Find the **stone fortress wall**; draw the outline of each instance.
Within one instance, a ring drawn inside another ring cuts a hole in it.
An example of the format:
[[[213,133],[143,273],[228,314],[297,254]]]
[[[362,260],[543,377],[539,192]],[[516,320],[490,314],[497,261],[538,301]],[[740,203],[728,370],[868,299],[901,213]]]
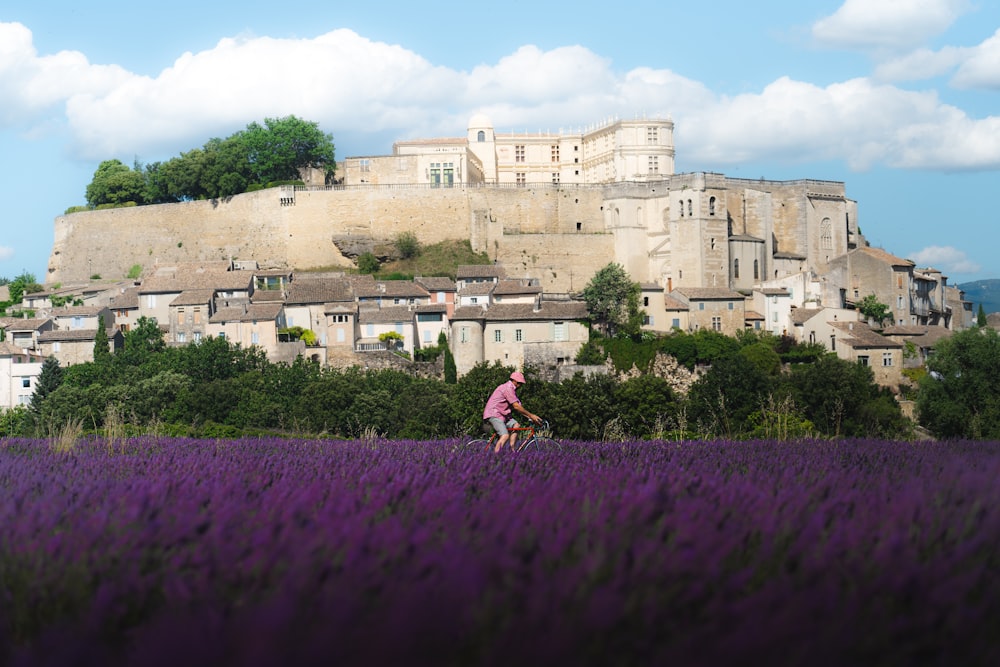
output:
[[[844,183],[825,181],[773,181],[734,179],[718,174],[677,174],[659,181],[596,184],[458,185],[445,189],[414,185],[277,188],[238,195],[223,201],[200,201],[73,213],[55,219],[55,239],[46,281],[50,283],[84,280],[96,274],[106,279],[125,277],[133,266],[188,260],[256,260],[260,266],[300,270],[350,268],[354,263],[337,248],[336,240],[390,241],[403,232],[413,232],[422,244],[469,239],[473,248],[502,263],[511,276],[539,278],[546,292],[580,291],[596,271],[610,262],[620,262],[636,281],[657,282],[666,288],[734,286],[728,238],[758,238],[761,280],[804,270],[826,273],[829,259],[841,255],[858,241],[856,204],[844,196]]]
[[[422,244],[469,239],[475,251],[482,251],[503,264],[510,274],[543,278],[547,290],[564,292],[582,288],[597,269],[614,260],[614,239],[605,229],[602,209],[604,189],[595,186],[551,187],[459,187],[447,188],[370,186],[344,189],[272,189],[238,195],[223,201],[200,201],[80,212],[55,218],[54,241],[46,282],[51,283],[84,280],[96,274],[106,279],[126,276],[132,267],[187,260],[256,260],[262,267],[291,268],[304,271],[321,268],[348,268],[354,265],[333,242],[343,237],[389,242],[402,232],[413,232]]]

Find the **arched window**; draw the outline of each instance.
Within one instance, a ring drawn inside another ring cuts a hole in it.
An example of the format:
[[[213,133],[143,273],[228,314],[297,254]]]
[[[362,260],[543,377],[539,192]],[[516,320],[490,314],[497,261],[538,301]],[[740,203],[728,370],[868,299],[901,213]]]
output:
[[[829,218],[824,218],[821,223],[820,228],[821,244],[821,248],[826,249],[832,249],[833,246],[832,241],[832,226]]]
[[[715,213],[716,199],[714,196],[709,198],[709,215],[714,217]]]
[[[733,270],[734,278],[738,279],[739,277],[739,259],[734,259],[733,262]]]
[[[480,142],[485,142],[485,131],[481,130],[479,130],[477,136],[477,141]]]

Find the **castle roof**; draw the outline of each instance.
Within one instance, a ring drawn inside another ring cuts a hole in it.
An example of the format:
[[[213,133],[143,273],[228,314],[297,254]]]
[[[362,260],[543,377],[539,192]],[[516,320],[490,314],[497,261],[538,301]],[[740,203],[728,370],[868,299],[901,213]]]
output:
[[[350,281],[343,277],[329,279],[305,278],[295,278],[289,287],[286,299],[286,304],[316,304],[334,302],[354,302],[354,293]]]
[[[493,290],[493,295],[538,294],[542,292],[541,286],[537,284],[525,284],[522,280],[500,279]]]
[[[39,343],[56,341],[63,342],[95,341],[98,329],[71,329],[67,330],[55,329],[39,333],[38,338]],[[105,331],[110,339],[122,333],[115,327],[105,328]]]
[[[744,300],[744,295],[736,291],[725,288],[680,287],[675,289],[674,292],[689,300]]]
[[[461,265],[457,267],[456,274],[458,280],[465,280],[479,278],[504,278],[506,274],[502,266],[498,264],[485,264],[483,265]]]
[[[242,305],[228,306],[219,309],[216,313],[212,315],[209,321],[213,323],[259,321],[273,321],[277,319],[283,308],[282,303],[247,303]]]
[[[429,294],[424,288],[410,280],[387,280],[364,284],[355,285],[354,294],[359,298],[385,297],[390,298],[429,298]]]
[[[916,266],[913,261],[900,258],[882,249],[869,246],[866,246],[856,249],[856,252],[860,252],[891,265],[894,267],[902,267],[907,268]]]
[[[455,281],[448,277],[444,276],[436,276],[426,277],[416,276],[414,281],[430,292],[437,292],[441,291],[445,292],[449,291],[453,292],[457,290]]]
[[[156,274],[142,281],[138,288],[139,294],[181,292],[192,289],[212,289],[220,291],[249,290],[254,275],[253,271],[216,271],[202,270],[188,273],[170,274]]]
[[[509,321],[564,320],[574,320],[587,318],[589,314],[585,303],[578,301],[542,301],[537,309],[534,304],[494,304],[485,309],[478,305],[470,306],[464,306],[457,309],[451,319],[456,320]]]
[[[362,324],[372,324],[379,323],[383,324],[401,322],[411,322],[413,318],[413,312],[405,306],[389,306],[391,307],[380,308],[360,309],[358,316],[358,322]]]
[[[867,348],[903,348],[902,344],[873,331],[865,322],[831,322],[830,324],[842,333],[837,339],[854,349]]]
[[[130,287],[118,293],[108,297],[109,307],[116,310],[129,309],[137,309],[139,306],[139,295],[138,288],[134,287]]]
[[[181,306],[204,305],[211,303],[215,293],[215,289],[194,289],[190,290],[186,290],[170,302],[170,307]]]

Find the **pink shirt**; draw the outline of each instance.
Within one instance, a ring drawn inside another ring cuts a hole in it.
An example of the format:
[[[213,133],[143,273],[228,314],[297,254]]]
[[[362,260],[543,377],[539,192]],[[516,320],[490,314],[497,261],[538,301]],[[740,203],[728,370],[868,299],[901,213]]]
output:
[[[488,419],[493,417],[506,418],[511,414],[513,404],[520,402],[516,394],[516,388],[513,381],[508,381],[503,384],[499,385],[491,394],[486,404],[483,415],[483,419]]]

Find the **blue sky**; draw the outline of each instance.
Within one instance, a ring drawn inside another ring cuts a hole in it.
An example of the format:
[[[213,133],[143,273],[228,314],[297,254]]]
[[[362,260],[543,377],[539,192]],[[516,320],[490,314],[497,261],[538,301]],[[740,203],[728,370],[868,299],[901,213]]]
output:
[[[993,257],[1000,248],[1000,221],[990,203],[1000,181],[1000,3],[987,0],[770,0],[700,3],[639,0],[623,4],[617,17],[607,2],[514,0],[503,3],[435,2],[323,3],[290,7],[268,2],[68,2],[39,0],[0,9],[0,278],[28,271],[44,282],[53,241],[53,219],[70,206],[85,204],[85,189],[101,160],[116,158],[128,164],[164,160],[267,118],[294,114],[333,134],[338,156],[388,154],[395,139],[462,135],[473,113],[486,113],[499,131],[576,130],[606,119],[669,114],[675,119],[676,171],[714,171],[737,177],[779,179],[813,178],[845,181],[848,196],[858,201],[861,230],[873,245],[945,272],[952,284],[1000,276]]]

